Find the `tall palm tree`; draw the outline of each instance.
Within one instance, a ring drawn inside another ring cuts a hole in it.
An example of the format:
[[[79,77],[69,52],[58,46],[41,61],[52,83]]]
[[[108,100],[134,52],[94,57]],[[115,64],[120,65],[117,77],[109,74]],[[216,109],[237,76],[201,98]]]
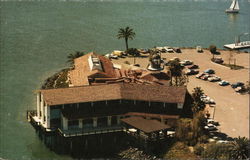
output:
[[[169,69],[171,74],[171,86],[172,84],[172,77],[175,77],[175,84],[177,87],[178,83],[178,77],[181,77],[182,75],[182,71],[184,67],[182,66],[181,65],[179,62],[178,58],[177,60],[170,61],[169,65]]]
[[[128,27],[124,28],[120,28],[118,32],[117,37],[119,39],[124,38],[125,39],[126,49],[127,51],[128,49],[128,39],[133,40],[134,36],[135,38],[135,33],[132,28]]]
[[[86,53],[83,52],[77,51],[73,54],[72,53],[67,56],[68,60],[66,61],[72,65],[74,64],[74,59],[82,56]]]
[[[230,153],[230,158],[235,159],[248,159],[249,157],[250,141],[245,137],[237,137],[239,138],[235,138],[233,142],[231,143],[232,147]]]

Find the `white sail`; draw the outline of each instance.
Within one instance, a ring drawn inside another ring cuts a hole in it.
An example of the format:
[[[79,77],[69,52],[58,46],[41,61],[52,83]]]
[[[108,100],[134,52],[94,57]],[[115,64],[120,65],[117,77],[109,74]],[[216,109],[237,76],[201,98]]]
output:
[[[233,10],[235,6],[236,2],[236,0],[233,0],[231,5],[230,8],[231,9]]]
[[[230,8],[225,11],[227,13],[238,13],[239,11],[239,5],[238,0],[233,0],[231,4]]]
[[[235,5],[234,10],[239,10],[239,5],[238,0],[236,0],[236,4]]]

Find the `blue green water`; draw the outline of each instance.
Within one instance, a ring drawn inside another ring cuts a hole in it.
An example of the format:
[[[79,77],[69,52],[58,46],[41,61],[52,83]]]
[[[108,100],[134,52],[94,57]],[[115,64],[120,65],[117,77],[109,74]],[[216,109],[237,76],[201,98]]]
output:
[[[129,26],[133,28],[136,33],[136,37],[133,41],[129,41],[129,46],[139,48],[147,48],[155,46],[184,46],[193,47],[197,45],[207,47],[211,44],[216,44],[220,49],[225,44],[233,42],[235,36],[246,32],[250,33],[250,0],[240,0],[240,14],[236,15],[229,15],[224,13],[224,10],[229,7],[231,2],[228,0],[164,0],[147,0],[143,1],[123,0],[112,0],[52,1],[1,1],[0,2],[0,117],[0,158],[13,159],[67,159],[70,157],[57,155],[47,149],[37,137],[34,130],[26,121],[26,109],[35,109],[35,90],[39,88],[45,78],[68,65],[65,62],[68,54],[78,50],[89,51],[95,51],[102,54],[110,52],[115,49],[123,50],[125,47],[124,41],[116,38],[118,28]],[[241,38],[249,41],[249,36],[246,36]]]

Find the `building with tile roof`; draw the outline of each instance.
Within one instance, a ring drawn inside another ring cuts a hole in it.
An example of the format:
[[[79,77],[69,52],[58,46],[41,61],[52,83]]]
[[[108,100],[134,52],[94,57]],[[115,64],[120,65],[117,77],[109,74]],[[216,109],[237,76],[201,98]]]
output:
[[[106,133],[126,132],[130,129],[135,129],[139,132],[143,132],[150,140],[151,134],[165,133],[170,128],[174,128],[185,103],[187,91],[186,87],[179,87],[169,86],[167,82],[169,77],[167,73],[159,72],[146,72],[143,70],[125,70],[115,68],[110,60],[102,56],[92,52],[74,60],[74,68],[69,73],[70,88],[44,89],[37,91],[37,109],[30,114],[29,117],[33,124],[42,128],[46,132],[55,132],[64,137],[74,137],[103,134]]]

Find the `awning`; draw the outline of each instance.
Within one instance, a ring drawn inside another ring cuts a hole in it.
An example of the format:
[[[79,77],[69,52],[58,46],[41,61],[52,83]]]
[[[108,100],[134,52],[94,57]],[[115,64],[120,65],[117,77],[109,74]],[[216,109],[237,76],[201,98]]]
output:
[[[127,118],[121,119],[121,121],[129,125],[146,133],[156,132],[157,131],[164,130],[169,128],[171,127],[167,125],[160,122],[156,120],[151,120],[145,119],[141,117],[131,117]]]

